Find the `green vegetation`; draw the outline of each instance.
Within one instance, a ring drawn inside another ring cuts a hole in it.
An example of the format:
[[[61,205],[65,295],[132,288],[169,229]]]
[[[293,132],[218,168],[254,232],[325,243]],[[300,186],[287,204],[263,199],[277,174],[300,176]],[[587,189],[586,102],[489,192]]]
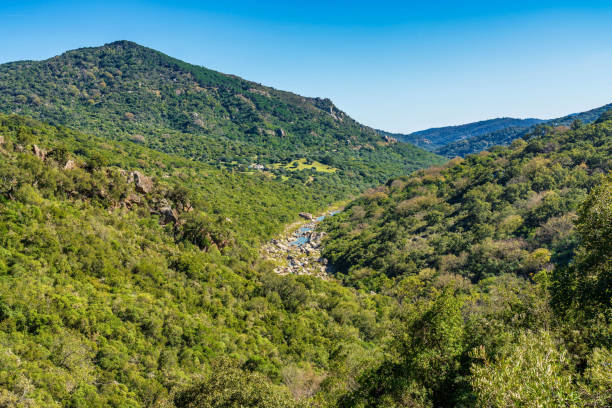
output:
[[[612,383],[610,373],[612,358],[612,294],[611,290],[612,194],[612,123],[605,114],[596,124],[573,126],[573,130],[539,127],[540,134],[514,141],[511,147],[496,149],[390,181],[386,186],[371,190],[352,203],[340,216],[324,221],[330,234],[324,252],[340,269],[338,276],[350,285],[392,296],[399,304],[392,317],[393,339],[385,349],[385,360],[361,375],[357,389],[338,400],[343,407],[414,407],[449,406],[510,407],[535,406],[558,407],[608,407],[612,402]]]
[[[0,110],[27,115],[0,115],[0,407],[162,407],[166,408],[285,407],[574,407],[602,408],[612,406],[612,247],[612,117],[609,113],[565,127],[540,126],[508,146],[402,176],[429,163],[441,164],[442,158],[381,136],[351,119],[326,100],[305,98],[190,65],[126,41],[76,51],[42,62],[18,62],[0,66]],[[259,246],[277,235],[302,212],[318,213],[391,176],[395,177],[348,204],[343,212],[322,222],[328,233],[323,252],[338,272],[326,280],[308,276],[280,276],[273,273],[274,261],[260,258]]]
[[[574,122],[578,124],[588,124],[595,121],[606,112],[612,111],[612,103],[588,111],[569,115],[559,118],[550,120],[502,118],[481,121],[462,125],[428,129],[408,134],[395,134],[379,130],[380,134],[391,137],[404,142],[411,143],[422,148],[448,158],[461,157],[487,150],[495,146],[506,146],[516,139],[538,131],[538,125],[570,127]]]
[[[246,171],[251,164],[257,163],[269,166],[274,163],[288,164],[303,158],[337,169],[333,175],[317,174],[333,186],[330,191],[349,188],[354,192],[384,181],[390,177],[408,173],[416,169],[443,162],[442,158],[410,145],[385,142],[377,132],[356,122],[341,111],[328,99],[307,98],[186,63],[130,42],[118,41],[101,47],[78,49],[44,61],[24,61],[0,65],[0,111],[30,116],[43,121],[64,125],[113,140],[124,140],[160,151],[207,163],[216,167]],[[291,171],[283,166],[277,173],[306,182],[310,175]]]
[[[403,142],[410,143],[432,152],[441,149],[450,144],[457,143],[479,137],[487,138],[490,133],[510,128],[525,129],[536,124],[544,122],[542,119],[523,119],[509,118],[505,117],[475,122],[462,125],[432,128],[407,134],[396,134],[383,131],[379,131],[381,134],[393,137]],[[480,150],[476,150],[469,153],[475,152]]]
[[[308,169],[313,169],[318,172],[329,173],[334,173],[337,169],[315,161],[310,162],[305,158],[301,158],[293,161],[284,165],[279,163],[272,164],[271,167],[275,169],[283,168],[290,171],[296,171]]]
[[[62,127],[51,127],[29,119],[1,116],[0,121],[0,353],[0,407],[83,407],[172,406],[172,401],[183,401],[176,406],[209,406],[187,397],[189,387],[225,387],[222,379],[245,373],[239,389],[246,401],[259,401],[255,389],[268,406],[267,390],[278,390],[301,398],[333,396],[346,390],[361,366],[372,362],[385,338],[390,301],[309,277],[280,277],[270,272],[274,266],[257,259],[257,245],[296,218],[298,209],[318,210],[332,199],[294,180],[283,181],[222,171],[197,162],[160,153],[137,144],[109,142]],[[130,177],[132,170],[153,178],[147,194]],[[177,220],[165,219],[168,207],[176,211]],[[216,373],[213,382],[197,382],[212,372]],[[232,358],[230,365],[216,361],[221,358]],[[228,367],[221,378],[218,366]],[[284,401],[280,393],[274,400]]]

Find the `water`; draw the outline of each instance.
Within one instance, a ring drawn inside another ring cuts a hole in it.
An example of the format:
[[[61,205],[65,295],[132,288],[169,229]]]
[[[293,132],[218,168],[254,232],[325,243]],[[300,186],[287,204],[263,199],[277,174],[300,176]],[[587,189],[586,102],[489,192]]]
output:
[[[309,237],[305,235],[307,233],[313,231],[313,227],[302,227],[298,229],[299,233],[304,235],[302,235],[298,236],[296,240],[290,242],[290,245],[299,246],[301,246],[305,244],[310,241]],[[316,218],[317,223],[318,222],[323,221],[326,217],[326,215],[323,215]],[[341,210],[335,210],[330,213],[330,216],[333,216],[341,212]]]
[[[305,236],[300,236],[294,241],[289,244],[292,245],[300,246],[308,242],[309,242],[309,237]]]

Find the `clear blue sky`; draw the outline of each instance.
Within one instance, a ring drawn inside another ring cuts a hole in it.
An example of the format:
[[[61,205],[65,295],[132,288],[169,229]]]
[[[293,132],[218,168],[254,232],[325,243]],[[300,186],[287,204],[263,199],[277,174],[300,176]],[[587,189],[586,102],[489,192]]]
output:
[[[228,1],[68,1],[0,0],[0,62],[28,59],[44,59],[74,48],[99,45],[119,39],[132,40],[186,61],[308,96],[329,97],[344,111],[367,125],[392,131],[408,131],[503,116],[548,118],[585,110],[612,102],[612,1],[414,1]]]

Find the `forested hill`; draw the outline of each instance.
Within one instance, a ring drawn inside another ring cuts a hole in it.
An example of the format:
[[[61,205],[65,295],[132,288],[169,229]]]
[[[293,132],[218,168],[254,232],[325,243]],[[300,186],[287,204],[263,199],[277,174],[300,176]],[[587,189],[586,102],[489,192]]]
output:
[[[129,140],[158,150],[217,165],[245,170],[251,165],[260,164],[271,170],[291,164],[294,159],[321,163],[340,177],[351,178],[357,186],[380,181],[394,174],[399,175],[442,159],[412,146],[399,144],[358,123],[337,108],[329,99],[309,98],[263,86],[259,84],[186,63],[131,42],[119,41],[99,47],[78,49],[44,61],[23,61],[0,65],[0,111],[30,116],[47,122],[75,127],[80,130],[118,140]]]
[[[398,301],[397,320],[384,359],[361,375],[353,391],[341,398],[341,407],[607,407],[612,405],[612,249],[612,112],[608,111],[592,125],[573,125],[574,129],[551,127],[538,128],[539,133],[516,139],[509,147],[500,147],[389,181],[386,185],[369,191],[349,205],[341,215],[325,221],[329,235],[323,254],[332,260],[345,284],[390,295]]]
[[[435,149],[434,152],[443,156],[451,158],[459,156],[462,157],[468,154],[475,153],[485,150],[496,145],[508,145],[515,139],[525,135],[534,130],[537,124],[528,127],[518,126],[511,126],[488,133],[453,142]],[[572,114],[559,118],[549,120],[544,123],[549,126],[571,126],[574,121],[578,121],[577,124],[582,123],[590,123],[594,121],[604,113],[612,108],[612,104],[608,104],[585,112]]]
[[[410,143],[423,148],[429,151],[433,151],[451,143],[483,135],[503,129],[512,127],[517,128],[526,128],[545,121],[540,119],[495,118],[461,125],[436,128],[432,128],[407,134],[392,133],[379,130],[381,134],[393,137],[403,142]]]
[[[347,279],[358,286],[384,287],[386,280],[417,272],[425,268],[432,268],[440,273],[455,273],[475,281],[506,271],[527,276],[545,265],[549,258],[554,262],[567,262],[573,247],[572,222],[578,205],[599,181],[602,174],[607,174],[612,168],[612,121],[604,120],[599,123],[580,126],[573,130],[555,127],[540,127],[537,134],[515,140],[510,147],[500,147],[461,159],[457,158],[442,166],[419,171],[410,176],[392,179],[384,186],[371,190],[352,203],[342,215],[330,222],[331,237],[325,252],[346,275]],[[538,253],[546,254],[544,263],[535,262]]]
[[[0,115],[0,406],[40,408],[173,407],[181,408],[241,406],[271,408],[322,406],[348,390],[361,369],[380,357],[391,305],[388,299],[345,288],[335,281],[306,276],[280,276],[273,273],[274,263],[257,257],[259,241],[270,237],[296,218],[298,210],[315,211],[338,198],[295,179],[274,179],[266,175],[223,171],[208,165],[127,142],[116,142],[63,127],[53,127],[25,117]]]

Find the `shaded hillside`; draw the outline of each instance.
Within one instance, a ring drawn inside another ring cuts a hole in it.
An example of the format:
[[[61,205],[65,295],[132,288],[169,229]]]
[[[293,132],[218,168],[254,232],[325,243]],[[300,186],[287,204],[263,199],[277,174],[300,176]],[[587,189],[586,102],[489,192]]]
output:
[[[540,119],[497,118],[462,125],[433,128],[415,132],[408,134],[396,134],[383,131],[379,131],[381,134],[393,137],[403,142],[410,143],[430,151],[434,151],[451,143],[484,135],[507,128],[526,128],[545,121]]]
[[[443,156],[451,158],[456,156],[463,157],[466,155],[489,149],[490,147],[498,145],[502,146],[510,144],[516,138],[521,137],[534,130],[536,125],[526,127],[520,127],[512,126],[478,136],[474,136],[464,140],[460,140],[435,149],[434,152]],[[594,121],[604,112],[612,108],[612,104],[608,104],[585,112],[568,115],[563,117],[543,122],[551,126],[570,126],[576,119],[583,123],[590,123]]]
[[[401,174],[441,160],[435,156],[412,146],[390,144],[375,131],[356,122],[337,108],[327,99],[307,98],[186,63],[131,42],[119,41],[100,47],[78,49],[44,61],[23,61],[0,65],[0,110],[6,113],[19,113],[53,123],[66,125],[115,140],[128,140],[162,151],[224,167],[245,170],[252,164],[269,165],[290,162],[295,159],[316,160],[339,170],[338,177],[352,180],[357,186],[383,180],[393,174]]]

